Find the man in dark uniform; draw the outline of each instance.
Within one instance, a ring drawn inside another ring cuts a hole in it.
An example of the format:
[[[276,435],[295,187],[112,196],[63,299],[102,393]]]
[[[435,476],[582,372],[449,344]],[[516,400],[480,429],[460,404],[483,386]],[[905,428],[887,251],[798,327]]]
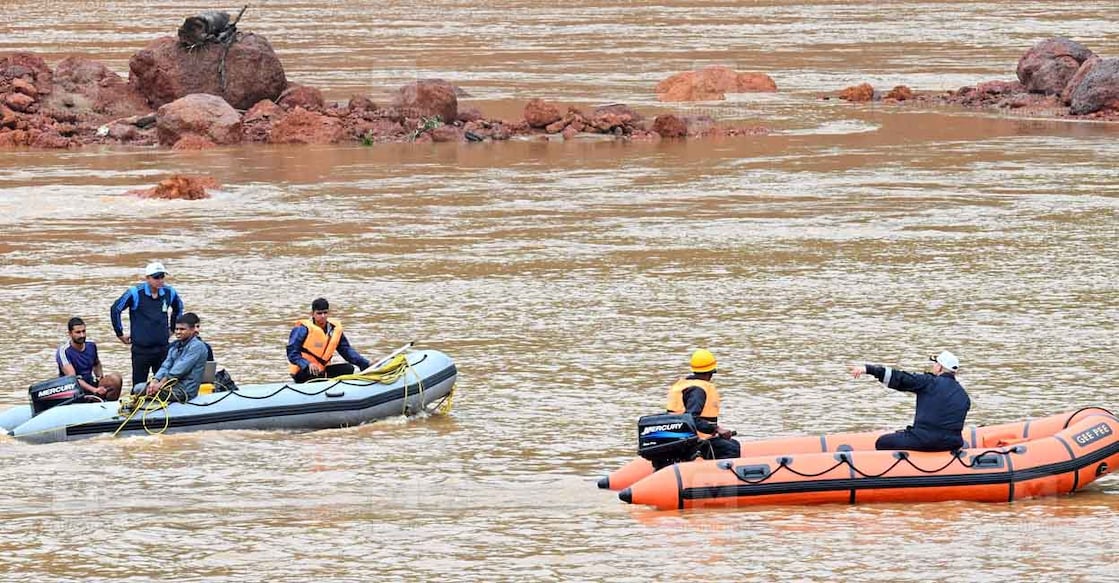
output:
[[[110,307],[110,317],[114,331],[122,343],[131,347],[132,363],[132,385],[146,383],[149,373],[157,372],[168,354],[169,339],[173,332],[175,323],[184,310],[183,302],[174,288],[165,284],[166,270],[161,262],[151,262],[145,268],[145,281],[131,287]],[[130,333],[124,333],[120,314],[128,308]]]
[[[740,457],[741,449],[740,443],[731,438],[733,432],[717,425],[721,402],[717,389],[711,380],[716,371],[716,359],[710,351],[698,348],[691,356],[690,363],[692,374],[679,380],[670,387],[665,408],[668,413],[679,414],[687,413],[693,416],[699,434],[704,440],[700,447],[700,455],[706,459],[723,459]]]
[[[948,451],[961,448],[964,444],[961,433],[971,404],[969,396],[955,377],[959,367],[959,359],[953,354],[946,350],[930,358],[933,362],[931,373],[916,374],[880,365],[869,364],[852,366],[850,371],[855,379],[865,373],[873,376],[889,388],[917,394],[916,409],[913,424],[905,429],[879,437],[875,444],[877,450]]]

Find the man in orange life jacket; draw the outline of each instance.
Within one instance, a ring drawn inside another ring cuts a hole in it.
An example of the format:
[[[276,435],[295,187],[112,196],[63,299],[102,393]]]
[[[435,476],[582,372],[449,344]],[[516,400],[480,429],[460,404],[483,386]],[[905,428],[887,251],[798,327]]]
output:
[[[704,349],[698,349],[692,355],[690,361],[692,374],[679,380],[670,387],[665,408],[668,413],[679,414],[687,413],[693,416],[701,438],[705,439],[700,448],[700,455],[707,459],[740,458],[741,448],[740,443],[731,438],[731,431],[718,426],[718,417],[720,410],[720,399],[718,391],[711,380],[716,371],[716,359],[712,353]]]
[[[314,378],[332,378],[354,372],[354,364],[360,369],[366,369],[371,363],[356,351],[349,343],[343,333],[341,322],[333,319],[328,319],[329,305],[325,298],[317,298],[312,303],[312,318],[297,321],[290,334],[286,352],[289,363],[289,371],[296,383],[302,383]],[[329,364],[336,351],[347,363]]]

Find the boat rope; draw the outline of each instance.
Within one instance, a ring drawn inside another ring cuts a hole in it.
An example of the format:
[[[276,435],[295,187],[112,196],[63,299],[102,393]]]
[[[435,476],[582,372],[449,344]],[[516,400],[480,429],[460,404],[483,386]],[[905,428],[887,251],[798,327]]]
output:
[[[169,405],[172,400],[172,389],[178,382],[178,378],[169,378],[154,395],[148,395],[145,391],[139,394],[125,396],[121,398],[118,415],[126,417],[112,434],[113,438],[134,418],[137,413],[142,411],[141,424],[144,430],[151,435],[156,435],[164,433],[169,428],[170,416],[167,411]],[[163,411],[163,426],[154,432],[148,425],[148,414],[153,411]]]
[[[924,474],[936,474],[947,468],[954,463],[958,463],[966,468],[975,468],[983,457],[992,454],[1006,456],[1024,451],[1018,447],[1012,447],[1006,450],[987,450],[973,456],[970,462],[963,462],[964,451],[960,450],[953,452],[952,458],[942,466],[931,470],[920,467],[912,461],[907,451],[895,451],[896,462],[878,474],[869,474],[859,469],[853,462],[850,452],[840,452],[836,453],[838,461],[832,466],[822,471],[815,473],[806,473],[798,471],[791,466],[791,457],[781,457],[777,459],[778,467],[774,470],[756,479],[749,479],[735,472],[739,480],[748,484],[759,484],[768,480],[783,469],[800,477],[813,478],[823,476],[844,465],[849,466],[853,472],[865,478],[879,478],[886,475],[901,463],[905,462],[914,469]],[[735,468],[733,464],[728,462],[722,462],[718,467],[734,472]]]

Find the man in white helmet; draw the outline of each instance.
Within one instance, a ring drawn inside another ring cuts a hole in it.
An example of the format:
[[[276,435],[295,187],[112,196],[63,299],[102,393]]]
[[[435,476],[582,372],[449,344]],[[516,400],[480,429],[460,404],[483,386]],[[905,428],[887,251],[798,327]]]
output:
[[[959,368],[959,359],[953,354],[946,350],[929,358],[933,363],[931,373],[916,374],[880,365],[869,364],[852,366],[850,371],[855,379],[864,373],[872,375],[889,388],[917,394],[916,409],[913,424],[905,429],[879,437],[875,444],[877,450],[948,451],[961,448],[964,444],[962,432],[971,403],[967,393],[954,376]]]

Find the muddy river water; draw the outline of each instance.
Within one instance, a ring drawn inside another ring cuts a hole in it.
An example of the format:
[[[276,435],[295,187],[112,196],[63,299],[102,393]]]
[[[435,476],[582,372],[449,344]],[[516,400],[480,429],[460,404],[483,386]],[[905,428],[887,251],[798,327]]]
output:
[[[1012,76],[1017,59],[1033,42],[1063,33],[1105,56],[1119,56],[1112,2],[679,2],[337,2],[265,0],[251,6],[240,27],[269,37],[292,80],[319,86],[330,100],[364,92],[383,102],[391,89],[418,77],[445,77],[471,93],[463,104],[513,118],[531,96],[584,106],[621,101],[645,112],[673,111],[774,128],[767,137],[649,143],[593,141],[307,147],[243,147],[184,153],[127,148],[0,152],[1,407],[23,403],[29,382],[54,375],[53,355],[71,315],[83,316],[109,370],[128,371],[128,350],[112,337],[108,307],[151,259],[162,259],[223,365],[240,382],[280,380],[287,332],[315,296],[327,296],[358,350],[375,356],[411,339],[455,357],[460,373],[453,414],[312,433],[216,432],[31,446],[0,436],[0,578],[7,580],[674,580],[1113,580],[1119,573],[1119,479],[1107,477],[1074,496],[997,505],[970,503],[762,508],[680,514],[630,507],[593,481],[633,456],[633,420],[661,408],[665,390],[698,345],[719,357],[724,422],[746,438],[904,426],[912,416],[912,398],[844,375],[847,363],[869,361],[921,369],[928,353],[948,347],[960,356],[975,423],[1005,422],[1093,405],[1114,408],[1119,349],[1119,127],[991,114],[824,101],[818,95],[860,82],[935,91]],[[126,75],[128,56],[203,6],[144,1],[3,1],[0,51],[35,50],[53,64],[72,51],[90,54]],[[659,105],[652,86],[670,74],[712,63],[771,74],[781,91],[701,105]],[[175,172],[214,175],[224,187],[205,202],[142,200],[125,194]]]

